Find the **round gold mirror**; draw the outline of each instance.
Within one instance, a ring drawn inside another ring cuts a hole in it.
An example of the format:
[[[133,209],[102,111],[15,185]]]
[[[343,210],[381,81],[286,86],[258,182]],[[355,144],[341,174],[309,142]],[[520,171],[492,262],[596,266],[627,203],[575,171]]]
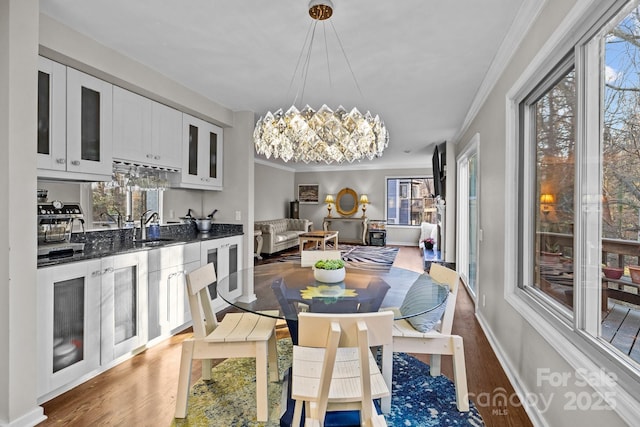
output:
[[[348,188],[344,188],[337,194],[336,203],[335,201],[336,210],[340,215],[348,217],[354,215],[358,210],[358,204],[357,193],[352,189]]]

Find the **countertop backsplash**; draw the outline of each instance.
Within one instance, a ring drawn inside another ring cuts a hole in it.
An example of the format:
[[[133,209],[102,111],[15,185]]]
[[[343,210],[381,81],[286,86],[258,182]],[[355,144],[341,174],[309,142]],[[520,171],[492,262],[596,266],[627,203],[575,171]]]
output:
[[[160,226],[160,239],[168,239],[162,241],[154,242],[158,245],[141,245],[134,240],[134,234],[139,237],[140,229],[112,229],[96,231],[89,231],[82,233],[72,233],[71,242],[81,242],[85,243],[84,251],[75,253],[70,256],[38,257],[38,267],[43,267],[104,257],[128,252],[151,249],[164,246],[197,242],[239,235],[243,235],[243,225],[236,224],[213,223],[211,230],[207,233],[199,232],[195,223],[188,224],[173,224]]]

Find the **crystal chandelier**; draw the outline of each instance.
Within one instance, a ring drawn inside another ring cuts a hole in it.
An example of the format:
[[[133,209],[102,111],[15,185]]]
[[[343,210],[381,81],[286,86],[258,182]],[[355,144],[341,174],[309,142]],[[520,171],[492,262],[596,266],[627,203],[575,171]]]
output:
[[[300,111],[295,106],[295,102],[286,112],[279,108],[275,113],[269,112],[259,119],[254,130],[254,142],[257,153],[268,158],[279,158],[286,162],[291,161],[308,163],[313,162],[339,163],[380,157],[388,145],[389,135],[383,121],[378,115],[374,116],[368,111],[363,115],[355,108],[348,112],[340,105],[334,112],[325,104],[316,112],[308,105]],[[309,14],[314,20],[313,29],[314,35],[317,22],[328,19],[333,14],[333,6],[329,0],[312,0],[309,4]],[[312,34],[309,52],[314,38]]]

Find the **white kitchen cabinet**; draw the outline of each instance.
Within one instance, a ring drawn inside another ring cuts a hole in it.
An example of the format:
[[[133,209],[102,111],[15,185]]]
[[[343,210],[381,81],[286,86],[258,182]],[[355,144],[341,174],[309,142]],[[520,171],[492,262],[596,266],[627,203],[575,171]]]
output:
[[[41,401],[46,401],[111,366],[117,358],[132,352],[146,344],[147,336],[147,252],[142,251],[94,260],[70,263],[37,269],[38,280],[37,301],[38,395]]]
[[[39,169],[44,169],[66,171],[66,66],[43,57],[39,57],[38,68],[38,118],[37,165]]]
[[[110,180],[112,172],[112,84],[66,66],[65,93],[61,92],[62,83],[55,79],[49,113],[53,115],[52,130],[55,134],[51,135],[53,152],[47,154],[43,144],[43,149],[39,146],[38,177],[45,178],[102,181]],[[62,138],[62,132],[59,128],[63,111],[65,118],[66,135]],[[44,94],[46,89],[43,75],[43,86],[38,88]],[[50,65],[54,71],[61,70],[59,65]],[[65,141],[64,149],[60,141]],[[43,118],[46,112],[42,111]]]
[[[100,259],[38,269],[37,312],[37,358],[38,396],[42,397],[59,388],[72,383],[100,367],[100,305],[102,268]]]
[[[173,183],[176,186],[190,188],[216,190],[222,190],[223,186],[223,131],[220,127],[183,113],[183,139],[182,172]]]
[[[102,270],[101,277],[101,364],[106,365],[119,357],[132,352],[146,344],[148,319],[147,308],[147,282],[148,278],[147,263],[147,251],[141,251],[132,253],[103,258],[101,265]]]
[[[179,111],[127,90],[114,86],[113,91],[113,158],[124,161],[139,164],[177,169],[181,169],[182,143],[182,113]]]
[[[238,271],[242,268],[242,236],[233,236],[230,237],[205,241],[201,242],[201,266],[213,262],[218,281]],[[243,284],[239,281],[239,277],[234,276],[230,282],[228,297],[233,299],[241,296]],[[209,288],[213,306],[215,310],[223,309],[227,304],[217,295],[217,282],[214,282]]]
[[[186,274],[192,271],[200,266],[200,243],[191,243],[183,245],[160,248],[150,251],[149,256],[149,309],[148,313],[149,319],[149,340],[154,342],[167,337],[176,332],[183,329],[190,323],[191,318],[186,289]]]

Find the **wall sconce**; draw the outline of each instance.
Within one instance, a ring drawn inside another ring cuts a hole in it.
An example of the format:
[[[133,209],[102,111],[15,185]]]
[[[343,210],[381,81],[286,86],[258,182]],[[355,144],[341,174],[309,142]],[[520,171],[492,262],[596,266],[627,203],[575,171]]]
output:
[[[542,213],[544,214],[545,218],[546,219],[551,210],[550,206],[549,205],[553,204],[555,201],[554,196],[551,194],[541,194],[540,198],[540,202]]]
[[[366,214],[366,206],[369,202],[368,197],[366,194],[362,194],[360,197],[359,202],[362,206],[363,213],[362,218],[365,218]]]
[[[327,194],[325,198],[324,202],[327,203],[328,213],[328,217],[331,217],[331,211],[333,202],[334,204],[334,199],[332,195],[331,194]]]

